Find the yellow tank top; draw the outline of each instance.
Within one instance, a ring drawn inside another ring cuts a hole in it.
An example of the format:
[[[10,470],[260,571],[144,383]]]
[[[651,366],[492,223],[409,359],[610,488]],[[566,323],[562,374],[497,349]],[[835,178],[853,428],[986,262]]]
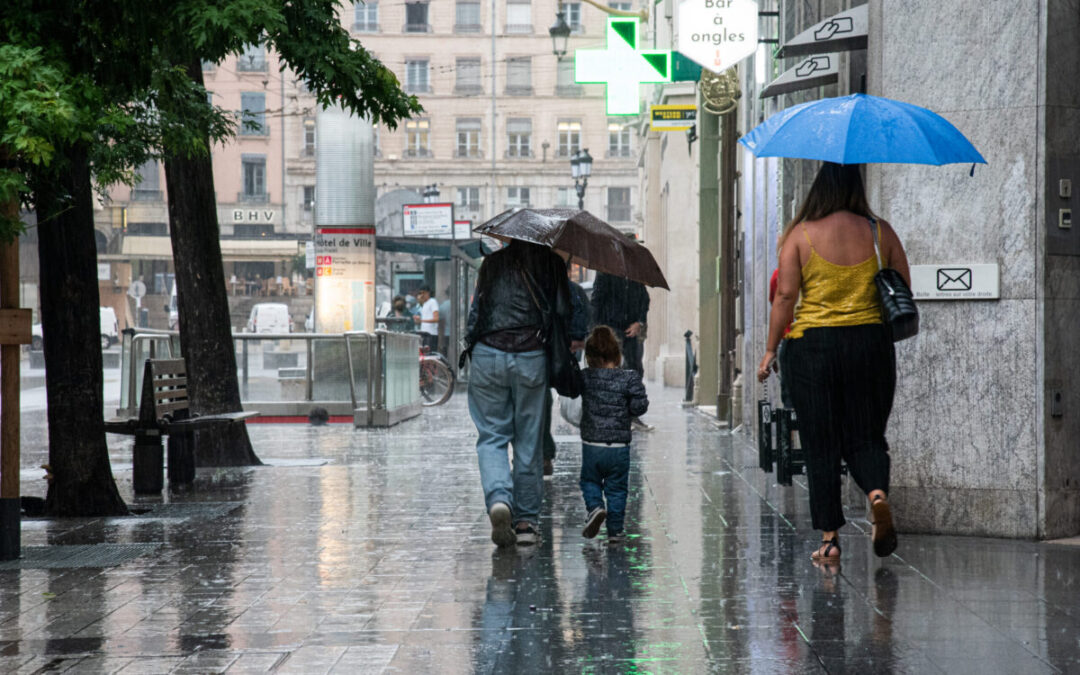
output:
[[[881,323],[881,310],[880,299],[873,279],[878,270],[877,256],[873,255],[865,261],[854,265],[838,265],[821,258],[814,250],[805,226],[800,226],[810,246],[810,257],[801,270],[801,297],[795,309],[791,331],[786,337],[790,339],[801,338],[807,329],[821,327],[850,326]],[[879,241],[881,225],[877,225]]]

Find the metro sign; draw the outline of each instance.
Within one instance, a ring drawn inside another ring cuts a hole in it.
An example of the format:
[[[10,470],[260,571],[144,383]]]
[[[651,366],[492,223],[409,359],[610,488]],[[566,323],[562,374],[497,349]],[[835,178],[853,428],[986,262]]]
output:
[[[638,115],[641,111],[640,85],[644,83],[662,83],[671,82],[671,50],[638,50],[638,19],[630,17],[608,17],[607,22],[605,49],[575,50],[575,81],[579,83],[606,83],[607,115]]]
[[[703,67],[716,73],[721,73],[756,51],[758,46],[758,5],[751,0],[682,0],[678,6],[678,51]]]

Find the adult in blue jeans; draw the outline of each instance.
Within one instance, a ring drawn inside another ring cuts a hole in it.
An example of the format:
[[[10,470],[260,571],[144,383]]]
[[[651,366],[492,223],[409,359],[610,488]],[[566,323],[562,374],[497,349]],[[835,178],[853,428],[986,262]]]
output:
[[[471,354],[468,394],[470,414],[478,431],[477,448],[480,473],[494,543],[500,546],[535,545],[539,539],[538,524],[543,495],[543,465],[542,442],[545,393],[548,387],[547,358],[541,338],[544,318],[538,303],[562,316],[564,326],[569,323],[571,308],[564,260],[547,247],[516,240],[483,260],[470,312],[463,360]],[[512,467],[508,448],[513,445]]]

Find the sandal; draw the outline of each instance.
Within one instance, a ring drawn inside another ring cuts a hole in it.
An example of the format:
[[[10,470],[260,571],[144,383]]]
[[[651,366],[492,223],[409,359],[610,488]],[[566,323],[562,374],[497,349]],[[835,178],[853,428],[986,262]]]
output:
[[[885,498],[879,496],[871,505],[872,540],[874,552],[878,557],[887,557],[893,553],[897,547],[897,537],[894,527],[889,505]]]
[[[811,556],[811,561],[838,561],[841,554],[841,550],[838,543],[838,536],[831,539],[822,541],[822,547],[814,551]]]

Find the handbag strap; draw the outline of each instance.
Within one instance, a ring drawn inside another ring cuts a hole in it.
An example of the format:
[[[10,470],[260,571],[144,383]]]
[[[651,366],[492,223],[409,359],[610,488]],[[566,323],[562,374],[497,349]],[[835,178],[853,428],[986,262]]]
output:
[[[867,219],[870,225],[873,237],[876,258],[877,258],[879,272],[883,268],[879,244],[878,228],[876,219],[869,217]]]
[[[534,304],[540,313],[541,315],[541,320],[546,323],[551,309],[544,310],[546,309],[539,303],[536,293],[534,292],[533,285],[530,281],[531,275],[523,268],[519,268],[519,272]]]

